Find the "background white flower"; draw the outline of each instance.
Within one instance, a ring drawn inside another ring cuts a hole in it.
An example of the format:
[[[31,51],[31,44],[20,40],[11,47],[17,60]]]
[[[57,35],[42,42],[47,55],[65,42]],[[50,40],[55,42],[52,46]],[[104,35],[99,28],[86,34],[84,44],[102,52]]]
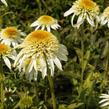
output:
[[[11,69],[11,63],[9,59],[9,58],[13,60],[15,60],[16,54],[17,53],[13,50],[12,49],[12,48],[4,44],[1,44],[0,42],[0,56],[2,56],[2,58],[4,61],[4,62],[9,69]]]
[[[100,18],[101,25],[103,25],[107,24],[108,28],[109,28],[109,7],[107,7],[101,15]]]
[[[12,45],[14,47],[20,43],[22,42],[22,40],[21,36],[25,36],[25,33],[22,32],[15,27],[7,27],[3,29],[2,29],[0,33],[0,37],[1,43],[3,43],[10,46]]]
[[[72,26],[75,27],[79,28],[80,26],[84,21],[86,19],[88,23],[92,26],[95,26],[95,22],[94,21],[99,19],[98,15],[99,13],[99,8],[97,4],[91,0],[78,0],[74,2],[73,5],[69,10],[64,13],[64,16],[69,16],[67,15],[73,14],[71,21]],[[75,16],[78,16],[77,21],[74,25],[74,22]]]
[[[59,25],[57,20],[52,17],[47,15],[42,15],[44,16],[40,16],[36,21],[31,24],[31,27],[36,27],[35,30],[36,30],[40,29],[41,26],[41,29],[41,30],[48,29],[46,30],[50,32],[51,30],[51,28],[55,30],[61,27],[59,26],[61,25]]]

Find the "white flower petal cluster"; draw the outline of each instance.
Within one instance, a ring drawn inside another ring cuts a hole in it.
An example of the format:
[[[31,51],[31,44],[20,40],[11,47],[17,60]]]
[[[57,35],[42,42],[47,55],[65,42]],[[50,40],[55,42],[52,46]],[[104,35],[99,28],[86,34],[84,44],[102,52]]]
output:
[[[0,39],[1,43],[5,44],[9,46],[14,47],[18,45],[18,44],[22,42],[23,38],[22,40],[21,36],[25,36],[25,34],[23,31],[22,33],[20,29],[19,31],[16,27],[7,27],[3,29],[2,29],[0,33]]]
[[[99,102],[100,106],[101,107],[107,107],[109,109],[109,94],[101,94],[100,98],[103,99]]]
[[[6,66],[10,69],[11,69],[12,65],[10,59],[15,60],[16,56],[16,52],[13,50],[12,49],[12,48],[7,45],[3,44],[0,43],[0,55],[2,58]]]
[[[70,9],[64,13],[64,15],[65,17],[71,14],[73,14],[72,18],[71,19],[71,23],[73,27],[79,28],[82,23],[83,25],[83,23],[86,19],[87,21],[91,26],[95,26],[95,21],[99,19],[99,15],[98,17],[99,13],[99,8],[97,4],[91,0],[79,0],[75,1]],[[74,23],[75,17],[77,16],[78,17],[76,23]]]
[[[107,24],[107,25],[109,29],[109,7],[107,7],[101,15],[100,17],[100,21],[101,25],[103,25]]]
[[[41,28],[41,30],[45,30],[46,29],[49,33],[51,30],[51,28],[55,30],[56,30],[61,27],[59,26],[61,25],[59,25],[57,20],[52,17],[47,15],[42,15],[44,16],[41,16],[34,22],[29,26],[33,27],[37,27],[34,29],[37,30]]]
[[[68,53],[66,47],[58,42],[57,38],[51,33],[46,31],[41,30],[37,30],[32,32],[26,37],[21,45],[18,46],[22,48],[22,49],[18,55],[15,61],[14,66],[17,66],[19,70],[21,73],[21,75],[25,74],[28,79],[30,80],[32,79],[37,80],[38,71],[42,73],[42,76],[44,79],[46,75],[47,77],[48,68],[52,76],[54,75],[55,65],[61,70],[62,70],[62,66],[60,60],[67,61],[67,57]]]

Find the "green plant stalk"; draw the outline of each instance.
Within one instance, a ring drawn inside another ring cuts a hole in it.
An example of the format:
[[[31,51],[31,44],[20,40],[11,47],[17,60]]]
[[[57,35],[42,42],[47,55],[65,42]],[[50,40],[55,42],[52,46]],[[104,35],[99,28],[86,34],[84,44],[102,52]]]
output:
[[[0,60],[0,99],[1,105],[1,109],[4,109],[4,81],[3,83],[4,79],[3,68],[3,60],[1,55]]]
[[[54,86],[52,76],[51,78],[50,74],[48,74],[48,79],[50,88],[51,94],[52,99],[53,109],[57,109],[56,100],[54,90]]]
[[[40,0],[36,0],[37,5],[38,3],[39,12],[41,15],[41,1]]]
[[[83,65],[84,63],[84,43],[82,39],[81,42],[81,48],[82,52],[81,63],[82,68],[80,69],[82,69],[81,72],[81,85],[83,83],[84,71]]]
[[[34,91],[36,99],[36,103],[37,105],[39,101],[38,90],[38,86],[37,81],[34,81]]]
[[[105,61],[105,71],[104,76],[107,81],[108,73],[108,56]]]

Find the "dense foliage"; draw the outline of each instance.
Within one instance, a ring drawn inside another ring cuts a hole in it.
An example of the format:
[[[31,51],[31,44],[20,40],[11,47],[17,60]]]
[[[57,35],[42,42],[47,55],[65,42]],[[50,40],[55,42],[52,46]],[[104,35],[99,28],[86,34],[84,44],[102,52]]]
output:
[[[72,5],[75,0],[7,0],[8,6],[9,7],[5,7],[1,2],[0,5],[0,29],[4,28],[8,26],[16,26],[27,34],[35,29],[30,27],[30,26],[36,19],[42,15],[49,15],[57,19],[61,27],[58,31],[53,30],[51,31],[58,39],[60,43],[64,44],[67,48],[69,53],[68,57],[68,61],[62,63],[63,67],[63,72],[55,68],[55,74],[53,78],[56,98],[58,107],[60,109],[100,109],[99,101],[100,99],[99,97],[101,93],[107,93],[109,89],[109,59],[109,29],[106,25],[102,26],[99,23],[97,27],[92,27],[86,22],[81,25],[79,29],[73,28],[71,24],[71,16],[67,17],[64,17],[64,12],[68,10]],[[52,102],[51,97],[48,80],[47,78],[42,78],[40,73],[37,81],[29,81],[23,76],[19,76],[18,72],[14,67],[11,71],[3,64],[3,74],[0,75],[0,81],[1,85],[0,92],[1,100],[0,109],[2,109],[2,105],[4,105],[4,109],[52,109]],[[105,8],[109,5],[109,0],[93,0],[98,4],[100,8],[101,14]]]

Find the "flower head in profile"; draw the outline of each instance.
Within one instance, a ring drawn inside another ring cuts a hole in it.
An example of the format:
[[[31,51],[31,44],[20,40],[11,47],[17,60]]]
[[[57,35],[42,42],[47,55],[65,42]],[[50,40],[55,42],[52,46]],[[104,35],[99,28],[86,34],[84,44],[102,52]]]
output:
[[[36,21],[31,24],[31,27],[36,27],[35,30],[37,30],[41,28],[41,30],[44,30],[45,29],[50,32],[51,30],[51,28],[55,30],[61,27],[59,26],[61,25],[59,25],[57,20],[52,17],[47,15],[42,15],[44,16],[39,17]]]
[[[14,51],[13,52],[12,48],[7,45],[3,44],[0,43],[0,55],[2,58],[6,66],[10,69],[11,69],[11,63],[9,59],[9,58],[14,60],[15,59],[15,55],[16,55]]]
[[[12,45],[14,47],[19,44],[22,40],[20,36],[22,35],[22,36],[26,35],[15,27],[6,27],[6,28],[1,30],[0,35],[0,39],[2,44],[3,43],[10,46]]]
[[[99,102],[100,106],[101,107],[107,107],[109,109],[109,94],[101,94],[100,98],[103,99]]]
[[[91,26],[95,26],[95,22],[93,21],[98,20],[99,16],[98,18],[99,10],[99,8],[97,4],[91,0],[78,0],[74,2],[72,7],[67,11],[64,13],[64,16],[67,16],[73,13],[73,15],[71,21],[72,26],[75,27],[79,28],[80,26],[84,21],[85,20],[89,21],[88,22]],[[77,21],[74,25],[74,22],[75,16],[78,16]]]
[[[100,18],[101,25],[103,25],[107,24],[108,28],[109,28],[109,7],[107,7],[101,15]]]
[[[8,6],[6,1],[5,0],[1,0],[2,3],[6,6]]]
[[[47,74],[47,70],[49,69],[51,75],[53,76],[54,74],[55,65],[61,70],[62,70],[62,66],[60,60],[67,61],[67,57],[68,53],[66,47],[58,42],[57,38],[51,33],[46,31],[41,30],[37,30],[30,33],[25,39],[21,45],[18,46],[22,48],[22,49],[18,55],[15,61],[14,66],[18,66],[19,70],[23,72],[26,76],[27,78],[31,80],[32,79],[37,80],[37,75],[39,71],[40,73],[41,71],[43,79]],[[23,75],[23,73],[20,74]]]

